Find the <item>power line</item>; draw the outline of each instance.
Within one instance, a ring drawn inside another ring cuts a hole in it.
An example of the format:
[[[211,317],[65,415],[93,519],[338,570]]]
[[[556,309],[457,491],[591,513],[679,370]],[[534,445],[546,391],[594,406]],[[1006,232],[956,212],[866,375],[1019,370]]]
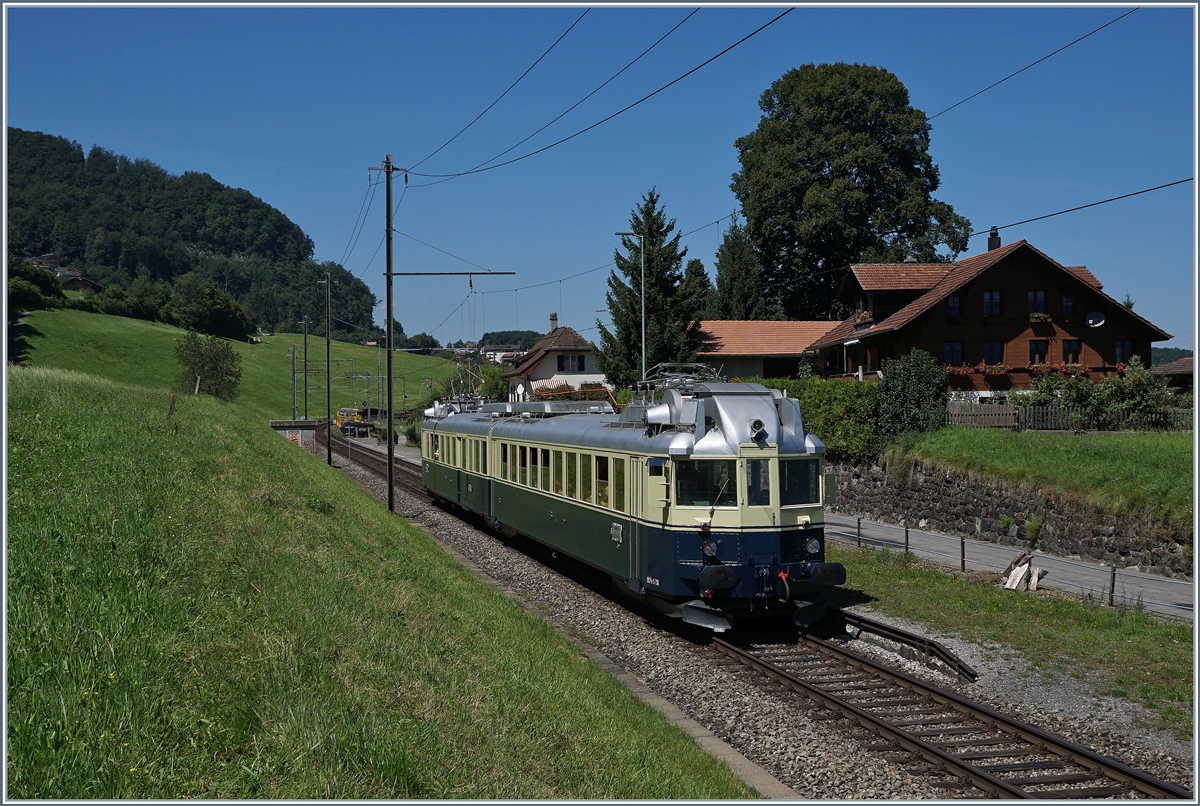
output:
[[[493,165],[452,174],[425,174],[413,172],[414,176],[442,179],[485,172],[509,165],[531,157],[567,142],[615,118],[655,96],[729,52],[772,25],[795,9],[789,8],[765,24],[715,55],[661,87],[618,111],[587,127],[548,145],[518,157]],[[426,183],[417,187],[427,186],[435,183]]]
[[[376,182],[369,185],[369,197],[364,199],[365,205],[365,211],[361,206],[358,218],[355,225],[357,229],[357,234],[353,234],[350,242],[339,263],[344,266],[352,254],[365,227],[366,222],[373,203],[376,189],[380,183]]]
[[[416,238],[398,230],[393,230],[395,233],[442,253],[480,269],[485,272],[492,272],[492,270],[440,248]]]
[[[520,146],[545,130],[578,107],[622,74],[636,63],[673,33],[701,9],[694,10],[636,57],[573,105],[534,132],[504,151],[487,160],[475,166],[469,171],[474,171],[496,160]],[[463,174],[454,174],[440,180],[420,185],[421,188],[443,183],[458,177]]]
[[[1079,206],[997,227],[994,229],[999,230],[1048,218],[1096,206],[1142,194],[1193,181],[1192,177],[1126,194],[1096,202]],[[990,229],[973,233],[968,237],[972,237],[989,233]]]
[[[414,169],[435,155],[455,140],[492,108],[520,82],[547,55],[551,52],[554,48],[586,15],[590,9],[586,9],[571,25],[524,73],[498,97],[466,126],[433,152],[412,166]]]
[[[373,196],[372,191],[377,183],[372,183],[368,171],[368,185],[365,192],[363,201],[360,205],[360,209],[356,217],[355,223],[352,227],[352,232],[346,248],[343,253],[340,263],[344,264],[349,252],[351,248],[351,243],[355,241],[355,233],[359,231],[359,223],[364,217],[363,211],[366,206],[369,197]]]
[[[980,95],[1023,72],[1087,38],[1140,9],[1135,8],[1071,42],[992,84],[928,118],[928,122]]]

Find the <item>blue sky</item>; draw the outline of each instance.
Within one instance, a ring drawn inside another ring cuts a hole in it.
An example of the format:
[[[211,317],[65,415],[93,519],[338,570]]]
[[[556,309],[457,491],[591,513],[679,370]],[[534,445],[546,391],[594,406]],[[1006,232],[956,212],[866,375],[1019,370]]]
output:
[[[280,209],[314,239],[317,259],[341,261],[383,298],[383,187],[379,186],[357,245],[343,261],[368,189],[368,170],[390,152],[398,166],[412,166],[444,143],[493,101],[583,13],[583,8],[54,8],[6,6],[6,121],[11,126],[53,134],[159,164],[172,173],[203,171]],[[608,269],[557,281],[610,263],[631,210],[653,185],[680,233],[696,230],[737,208],[728,184],[738,165],[734,141],[758,125],[760,94],[786,71],[805,63],[866,62],[892,70],[908,88],[914,107],[935,114],[1133,8],[829,8],[802,6],[744,44],[635,109],[556,148],[507,167],[424,188],[415,175],[397,213],[396,229],[484,267],[517,275],[475,279],[473,295],[465,277],[396,278],[397,316],[408,333],[431,332],[442,341],[478,338],[486,329],[547,329],[549,313],[593,339]],[[979,231],[1193,176],[1195,159],[1195,16],[1192,7],[1146,7],[933,121],[931,151],[943,181],[934,196],[953,205]],[[1022,237],[1064,265],[1087,265],[1117,300],[1130,293],[1139,313],[1175,336],[1166,346],[1194,347],[1195,183],[1191,183],[1001,231],[1005,244]],[[469,130],[416,170],[443,174],[471,168],[529,135],[603,82],[692,11],[679,8],[593,8],[546,58]],[[516,156],[582,129],[667,83],[775,17],[784,7],[704,8],[630,69],[567,116],[511,154]],[[473,267],[404,237],[395,238],[396,271],[461,271]],[[687,235],[688,254],[711,267],[725,221]],[[969,255],[987,249],[984,235],[972,239]]]

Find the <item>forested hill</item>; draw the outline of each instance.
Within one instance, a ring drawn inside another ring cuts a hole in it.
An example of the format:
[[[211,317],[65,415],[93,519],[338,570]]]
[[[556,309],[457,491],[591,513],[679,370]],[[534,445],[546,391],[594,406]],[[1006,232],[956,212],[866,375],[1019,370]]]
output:
[[[17,248],[34,255],[56,252],[65,264],[82,268],[85,276],[107,287],[101,297],[118,301],[135,294],[139,311],[164,308],[182,285],[190,289],[202,285],[222,291],[254,314],[261,328],[294,332],[306,314],[316,327],[324,319],[325,289],[316,283],[330,270],[334,280],[332,304],[333,326],[347,338],[362,339],[366,334],[354,328],[373,329],[372,310],[377,301],[365,284],[336,263],[314,263],[312,239],[282,213],[245,190],[227,187],[204,173],[188,172],[176,177],[148,160],[128,158],[95,146],[85,155],[81,145],[61,137],[8,127],[8,217]]]

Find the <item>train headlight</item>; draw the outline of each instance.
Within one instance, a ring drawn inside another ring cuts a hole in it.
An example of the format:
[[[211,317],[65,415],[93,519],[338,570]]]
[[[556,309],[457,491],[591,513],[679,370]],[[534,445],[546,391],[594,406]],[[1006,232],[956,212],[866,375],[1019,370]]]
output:
[[[703,542],[702,547],[703,553],[710,558],[717,556],[718,547],[716,542],[711,539],[707,539]]]
[[[805,544],[806,551],[810,554],[819,554],[821,550],[821,543],[820,539],[816,537],[812,537],[807,540]]]

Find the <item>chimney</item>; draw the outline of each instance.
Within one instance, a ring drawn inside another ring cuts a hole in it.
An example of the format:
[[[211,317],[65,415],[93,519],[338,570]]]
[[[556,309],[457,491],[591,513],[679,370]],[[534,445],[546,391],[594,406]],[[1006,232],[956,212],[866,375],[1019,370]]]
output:
[[[558,316],[556,312],[551,312],[550,317],[550,330],[551,332],[558,328]]]
[[[988,241],[988,252],[1001,247],[1001,240],[996,226],[992,226],[990,230]]]

